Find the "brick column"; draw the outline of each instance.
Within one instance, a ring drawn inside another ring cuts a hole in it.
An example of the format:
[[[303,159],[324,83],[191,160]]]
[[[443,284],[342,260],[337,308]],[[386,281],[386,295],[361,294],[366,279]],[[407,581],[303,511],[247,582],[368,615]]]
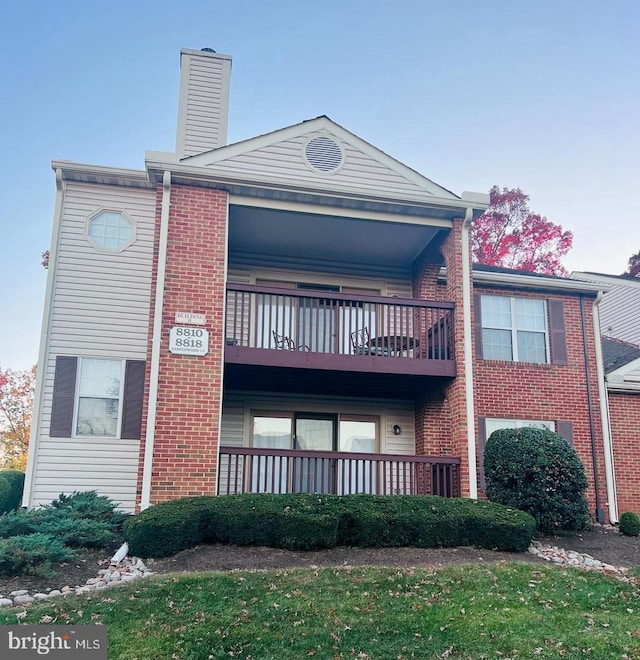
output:
[[[223,340],[223,321],[225,286],[228,194],[224,192],[191,186],[173,185],[171,192],[160,358],[159,381],[151,489],[151,504],[184,496],[215,495],[219,425],[222,400]],[[206,356],[175,355],[169,352],[169,331],[175,324],[176,311],[198,313],[206,315],[206,323],[203,327],[209,331],[209,350]],[[157,205],[156,249],[153,275],[154,285],[157,275],[157,261],[161,195],[159,190]],[[146,425],[146,404],[143,416]],[[141,449],[141,460],[144,455],[144,445]],[[147,372],[147,389],[149,377],[149,366]]]

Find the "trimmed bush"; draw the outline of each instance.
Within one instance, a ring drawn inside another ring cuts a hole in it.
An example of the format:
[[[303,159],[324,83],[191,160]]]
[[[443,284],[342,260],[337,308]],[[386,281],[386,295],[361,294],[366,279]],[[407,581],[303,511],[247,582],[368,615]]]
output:
[[[214,497],[198,497],[169,501],[149,508],[125,521],[124,534],[132,554],[145,557],[160,557],[169,556],[203,542],[244,545],[259,545],[296,550],[309,550],[346,545],[362,547],[392,547],[396,546],[441,547],[473,545],[479,547],[511,551],[522,551],[527,548],[535,531],[535,521],[527,513],[493,503],[425,496],[398,496],[297,494],[293,495],[246,494]]]
[[[30,574],[46,577],[50,576],[52,563],[58,563],[71,560],[75,555],[74,551],[67,547],[58,539],[50,535],[37,533],[28,535],[17,536],[7,539],[0,540],[0,572],[10,575]]]
[[[2,473],[0,473],[0,513],[3,513],[9,511],[9,503],[11,499],[11,487],[9,481],[2,476]]]
[[[640,536],[640,516],[633,512],[626,512],[621,514],[619,524],[619,529],[622,534],[628,536]]]
[[[585,470],[574,449],[560,436],[546,429],[530,428],[498,430],[491,434],[486,445],[484,455],[484,466],[489,500],[526,511],[534,517],[540,530],[546,532],[560,530],[578,530],[586,528],[589,524],[588,506],[584,495],[587,485]]]
[[[21,506],[22,500],[25,477],[24,473],[16,470],[9,470],[0,472],[1,477],[8,482],[10,489],[9,494],[5,502],[3,507],[0,507],[0,513],[3,513],[17,509]]]

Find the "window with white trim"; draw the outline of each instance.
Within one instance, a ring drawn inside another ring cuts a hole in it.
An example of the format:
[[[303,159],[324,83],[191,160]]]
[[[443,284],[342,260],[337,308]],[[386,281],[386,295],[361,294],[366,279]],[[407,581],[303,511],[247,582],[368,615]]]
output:
[[[80,358],[78,385],[76,394],[75,435],[84,436],[116,437],[118,433],[121,410],[123,375],[123,360],[118,360],[87,358]]]
[[[546,304],[544,300],[527,298],[486,295],[481,295],[482,340],[483,354],[484,359],[528,362],[533,363],[545,363],[549,361],[549,345]]]
[[[99,212],[89,219],[87,232],[88,236],[95,246],[102,250],[115,251],[120,251],[132,243],[134,238],[134,227],[132,222],[121,211],[105,211]]]

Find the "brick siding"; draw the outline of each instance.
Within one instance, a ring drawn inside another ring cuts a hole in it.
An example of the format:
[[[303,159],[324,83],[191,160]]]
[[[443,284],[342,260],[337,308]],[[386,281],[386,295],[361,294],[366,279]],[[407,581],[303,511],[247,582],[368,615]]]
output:
[[[640,457],[638,451],[640,435],[640,394],[609,392],[609,402],[615,472],[618,500],[618,509],[620,514],[630,510],[640,515]]]

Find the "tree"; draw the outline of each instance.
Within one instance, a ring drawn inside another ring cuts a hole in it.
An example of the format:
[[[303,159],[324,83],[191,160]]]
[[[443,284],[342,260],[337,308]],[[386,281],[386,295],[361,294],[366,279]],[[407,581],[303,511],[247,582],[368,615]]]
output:
[[[622,275],[635,277],[640,279],[640,250],[638,253],[634,254],[629,258],[628,265],[628,270]]]
[[[0,459],[3,469],[16,469],[24,471],[26,464],[26,458],[31,426],[31,421],[35,388],[36,366],[28,370],[22,371],[4,370],[0,369]]]
[[[530,210],[528,205],[529,197],[519,188],[512,189],[495,186],[490,190],[490,205],[486,212],[473,223],[471,230],[471,246],[474,263],[503,267],[551,275],[569,275],[559,261],[572,248],[573,234],[569,231],[563,231],[562,227],[551,222],[545,217]]]
[[[41,253],[41,264],[44,269],[48,269],[49,265],[50,252],[51,251],[47,250]]]

